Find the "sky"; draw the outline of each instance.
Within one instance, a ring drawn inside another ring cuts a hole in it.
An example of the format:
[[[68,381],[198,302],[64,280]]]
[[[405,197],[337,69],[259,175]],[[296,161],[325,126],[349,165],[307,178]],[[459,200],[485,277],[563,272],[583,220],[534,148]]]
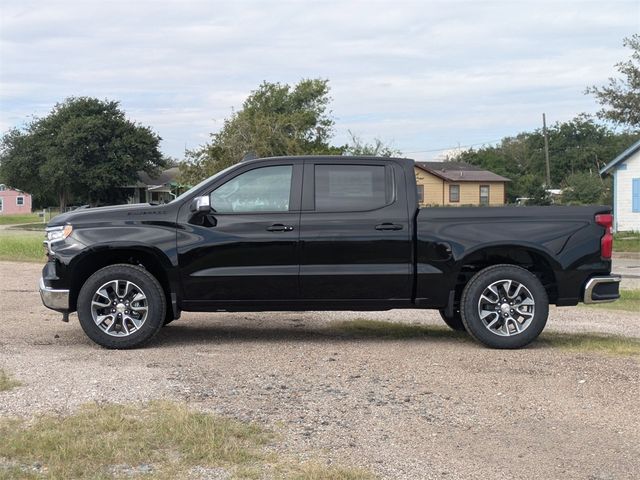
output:
[[[317,1],[239,0],[233,1],[95,0],[0,0],[0,132],[26,124],[31,118],[46,115],[55,104],[70,96],[89,96],[119,101],[130,119],[153,128],[162,137],[161,150],[174,158],[184,158],[184,151],[202,146],[261,81],[295,83],[303,78],[327,78],[330,82],[336,146],[348,142],[349,130],[367,142],[377,137],[412,158],[420,160],[440,158],[443,152],[460,147],[496,143],[500,138],[541,127],[541,114],[546,111],[548,124],[568,120],[582,112],[594,113],[599,105],[583,92],[588,85],[602,85],[615,73],[614,64],[630,56],[621,40],[640,31],[640,0],[558,1]]]

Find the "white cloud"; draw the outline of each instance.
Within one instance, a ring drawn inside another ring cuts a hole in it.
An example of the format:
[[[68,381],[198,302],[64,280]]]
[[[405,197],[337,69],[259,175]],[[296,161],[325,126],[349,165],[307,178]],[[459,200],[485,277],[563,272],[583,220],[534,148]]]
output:
[[[131,118],[152,126],[162,135],[165,152],[175,156],[202,143],[262,80],[294,82],[301,78],[320,77],[331,79],[337,144],[347,140],[347,128],[356,131],[366,139],[376,136],[391,140],[403,151],[429,150],[492,139],[537,127],[542,110],[552,119],[565,120],[582,111],[597,109],[593,100],[582,93],[586,85],[603,83],[613,72],[613,64],[629,55],[621,46],[621,38],[637,31],[640,6],[636,0],[605,2],[497,1],[492,2],[428,1],[78,1],[71,0],[0,2],[0,128],[21,124],[31,114],[44,115],[55,103],[71,95],[89,95],[119,99]]]

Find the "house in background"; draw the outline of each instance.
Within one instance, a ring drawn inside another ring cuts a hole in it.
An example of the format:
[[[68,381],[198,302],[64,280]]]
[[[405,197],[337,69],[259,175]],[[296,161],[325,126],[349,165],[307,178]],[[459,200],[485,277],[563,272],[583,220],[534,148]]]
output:
[[[640,140],[633,144],[604,167],[600,170],[600,174],[611,174],[613,178],[613,199],[614,231],[640,231]]]
[[[138,172],[138,182],[134,185],[123,187],[126,191],[128,198],[128,203],[145,203],[149,202],[158,203],[168,203],[185,189],[177,181],[179,174],[179,167],[173,167],[163,171],[158,175],[154,177],[149,176],[146,172]]]
[[[3,184],[0,184],[0,215],[30,214],[32,211],[32,199],[31,195],[20,190],[11,188]]]
[[[504,205],[506,197],[506,183],[511,181],[509,179],[475,166],[460,162],[415,162],[415,169],[420,207],[432,205],[442,206],[489,205]]]

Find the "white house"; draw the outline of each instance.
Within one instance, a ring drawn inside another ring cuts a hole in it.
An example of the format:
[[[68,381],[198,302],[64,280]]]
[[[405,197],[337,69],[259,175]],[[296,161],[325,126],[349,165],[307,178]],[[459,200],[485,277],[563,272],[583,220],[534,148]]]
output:
[[[613,176],[613,197],[614,231],[640,231],[640,140],[632,145],[599,171],[601,174],[608,173]]]

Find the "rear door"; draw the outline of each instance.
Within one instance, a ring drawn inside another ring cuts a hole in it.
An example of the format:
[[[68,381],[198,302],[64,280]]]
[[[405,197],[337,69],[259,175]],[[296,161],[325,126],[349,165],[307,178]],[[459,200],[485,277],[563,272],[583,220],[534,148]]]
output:
[[[309,160],[304,163],[302,209],[300,223],[300,273],[301,299],[312,301],[340,301],[363,304],[392,300],[411,301],[412,250],[410,220],[407,204],[404,173],[400,164],[392,161],[351,159],[343,161],[333,159]]]

